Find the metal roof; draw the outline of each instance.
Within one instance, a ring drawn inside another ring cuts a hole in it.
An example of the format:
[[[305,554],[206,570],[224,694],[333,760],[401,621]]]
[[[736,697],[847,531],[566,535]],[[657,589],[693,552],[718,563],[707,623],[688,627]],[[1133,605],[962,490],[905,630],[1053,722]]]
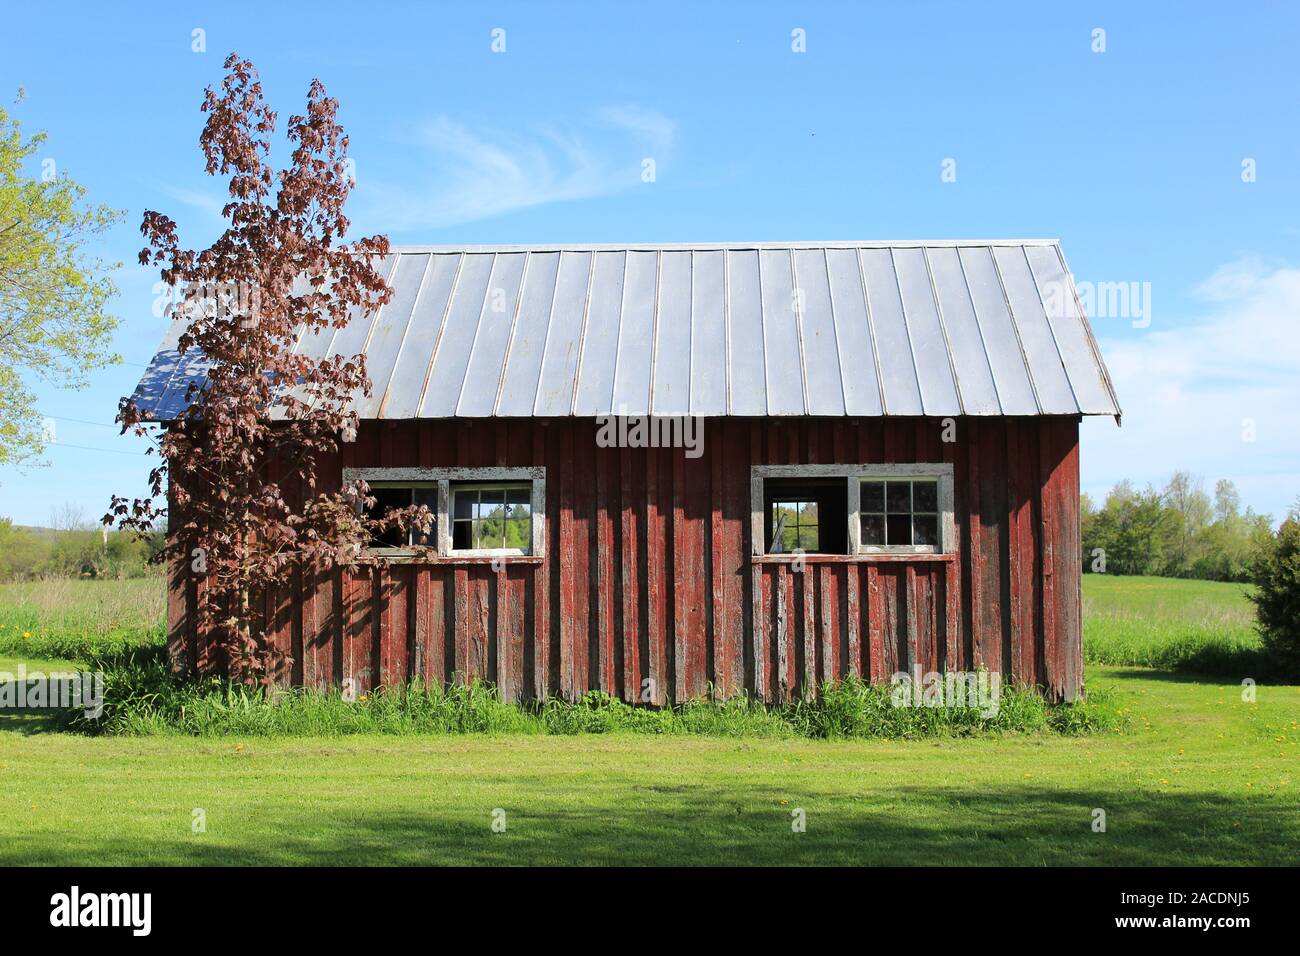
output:
[[[791,416],[1121,415],[1118,401],[1056,240],[989,240],[985,241],[398,247],[380,265],[394,293],[385,307],[344,327],[301,336],[296,348],[314,356],[365,354],[374,392],[353,402],[362,419],[620,415]],[[135,393],[136,402],[161,421],[176,417],[184,409],[186,385],[205,367],[202,355],[179,356],[175,347],[184,319],[175,321]]]

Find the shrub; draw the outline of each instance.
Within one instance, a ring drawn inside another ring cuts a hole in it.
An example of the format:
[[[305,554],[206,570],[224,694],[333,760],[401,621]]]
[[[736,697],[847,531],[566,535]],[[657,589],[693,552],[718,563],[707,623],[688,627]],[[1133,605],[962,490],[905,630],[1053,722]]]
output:
[[[1275,533],[1259,546],[1253,565],[1256,588],[1251,598],[1256,607],[1257,620],[1264,653],[1269,664],[1281,676],[1289,678],[1300,675],[1300,502]]]

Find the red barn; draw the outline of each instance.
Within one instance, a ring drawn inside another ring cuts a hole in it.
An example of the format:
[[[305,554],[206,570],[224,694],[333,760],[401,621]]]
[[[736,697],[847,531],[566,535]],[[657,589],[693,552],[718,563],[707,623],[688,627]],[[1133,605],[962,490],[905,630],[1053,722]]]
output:
[[[410,539],[374,542],[393,560],[388,568],[303,576],[298,590],[267,598],[267,622],[292,663],[280,677],[285,684],[364,689],[416,679],[435,684],[482,677],[513,701],[602,690],[632,702],[675,703],[710,693],[784,701],[851,674],[879,682],[896,672],[988,669],[1066,700],[1082,693],[1078,426],[1083,414],[1120,415],[1116,396],[1056,241],[417,247],[398,249],[383,266],[395,295],[387,306],[339,331],[305,338],[298,347],[328,354],[365,354],[375,391],[357,404],[363,428],[319,478],[325,486],[362,476],[384,506],[426,502],[436,512],[435,557],[417,557]],[[194,355],[177,360],[174,327],[137,391],[137,401],[164,421],[180,412],[187,382],[203,370]],[[195,583],[179,568],[172,577],[168,636],[175,661],[199,662],[205,638],[188,621]]]

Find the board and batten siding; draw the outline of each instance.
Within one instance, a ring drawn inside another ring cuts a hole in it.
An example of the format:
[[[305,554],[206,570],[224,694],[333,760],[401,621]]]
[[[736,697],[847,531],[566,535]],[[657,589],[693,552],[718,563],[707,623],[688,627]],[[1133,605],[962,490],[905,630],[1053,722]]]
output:
[[[506,699],[577,698],[596,689],[632,702],[678,703],[710,692],[726,697],[746,692],[773,703],[816,693],[819,684],[853,675],[880,682],[899,670],[994,670],[1015,682],[1038,684],[1054,699],[1074,699],[1082,693],[1078,429],[1077,416],[957,418],[957,442],[942,443],[939,418],[707,418],[701,458],[687,458],[682,449],[598,448],[594,419],[368,421],[337,458],[321,462],[321,486],[337,487],[344,467],[544,467],[546,471],[546,554],[509,558],[495,569],[488,558],[438,560],[328,573],[302,572],[296,590],[264,596],[271,639],[289,661],[276,678],[283,685],[336,688],[349,678],[356,692],[417,680],[433,685],[478,678],[497,684]],[[751,555],[750,465],[916,463],[953,464],[955,554],[809,556],[801,572],[786,559]],[[176,666],[208,671],[221,669],[189,615],[199,584],[180,562],[172,570],[168,613],[169,647]]]

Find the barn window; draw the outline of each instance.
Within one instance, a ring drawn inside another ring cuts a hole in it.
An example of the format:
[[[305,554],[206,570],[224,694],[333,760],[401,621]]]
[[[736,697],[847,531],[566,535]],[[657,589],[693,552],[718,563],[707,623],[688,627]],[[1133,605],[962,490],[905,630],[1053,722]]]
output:
[[[542,556],[545,552],[545,469],[541,467],[505,468],[410,468],[378,467],[343,469],[343,481],[365,480],[376,502],[371,514],[425,503],[436,516],[429,533],[386,530],[372,543],[372,550],[400,557],[420,557],[417,547],[433,548],[438,558],[472,560],[485,557]]]
[[[751,470],[752,532],[754,555],[776,555],[796,553],[858,555],[908,555],[951,554],[955,548],[953,516],[953,466],[947,463],[891,464],[868,465],[803,465],[753,466]]]

